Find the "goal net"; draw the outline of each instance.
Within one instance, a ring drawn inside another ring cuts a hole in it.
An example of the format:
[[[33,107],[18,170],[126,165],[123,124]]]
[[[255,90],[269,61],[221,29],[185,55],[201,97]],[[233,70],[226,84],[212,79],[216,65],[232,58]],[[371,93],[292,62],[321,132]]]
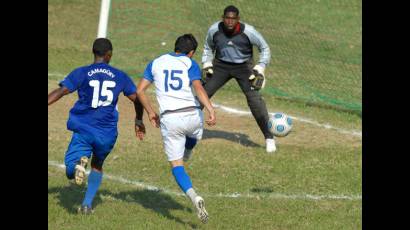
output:
[[[226,6],[232,4],[239,8],[242,21],[252,25],[263,35],[270,47],[272,55],[270,65],[266,68],[267,84],[261,94],[272,95],[280,99],[350,111],[361,115],[362,107],[362,3],[358,0],[311,0],[307,1],[289,0],[255,0],[251,1],[197,0],[112,0],[108,28],[108,36],[115,45],[115,55],[114,64],[125,70],[133,76],[141,77],[145,66],[149,61],[161,54],[173,50],[175,38],[184,33],[192,33],[198,40],[199,46],[194,59],[200,63],[206,33],[210,25],[220,19]],[[241,91],[236,85],[226,86],[224,90]],[[255,59],[258,59],[258,52],[255,48]]]

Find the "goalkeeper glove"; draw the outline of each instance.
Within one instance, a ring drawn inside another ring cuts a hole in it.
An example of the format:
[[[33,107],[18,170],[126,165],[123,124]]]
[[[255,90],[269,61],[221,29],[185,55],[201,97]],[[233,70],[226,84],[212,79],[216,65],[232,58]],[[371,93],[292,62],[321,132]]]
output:
[[[266,82],[264,74],[264,67],[263,67],[259,65],[255,65],[252,71],[254,72],[250,75],[249,80],[251,81],[251,85],[255,90],[259,90],[264,88]]]
[[[206,62],[203,64],[202,75],[202,79],[206,79],[205,80],[212,77],[213,73],[213,66],[211,62]]]

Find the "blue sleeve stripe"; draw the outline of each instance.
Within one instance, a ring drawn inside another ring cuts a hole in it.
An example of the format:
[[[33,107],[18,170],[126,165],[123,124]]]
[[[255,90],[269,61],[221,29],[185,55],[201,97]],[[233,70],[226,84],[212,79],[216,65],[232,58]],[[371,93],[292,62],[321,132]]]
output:
[[[153,82],[153,78],[148,76],[144,75],[144,79],[149,80],[147,81]]]
[[[152,73],[152,67],[153,61],[151,61],[147,66],[145,70],[143,75],[144,77],[144,79],[149,80],[147,81],[153,82],[154,80]]]
[[[188,76],[191,82],[194,80],[200,80],[201,78],[201,73],[199,67],[199,65],[193,60],[191,60],[192,62],[191,68],[188,71]]]

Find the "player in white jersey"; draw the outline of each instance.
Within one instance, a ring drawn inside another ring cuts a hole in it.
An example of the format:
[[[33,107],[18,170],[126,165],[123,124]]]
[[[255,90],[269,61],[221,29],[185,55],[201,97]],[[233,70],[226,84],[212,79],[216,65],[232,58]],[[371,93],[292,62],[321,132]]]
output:
[[[162,55],[148,64],[145,70],[143,79],[139,82],[137,91],[138,97],[146,110],[150,121],[156,127],[161,127],[161,131],[165,152],[172,168],[172,172],[178,185],[185,194],[190,198],[197,210],[198,216],[204,224],[208,221],[208,214],[206,210],[203,198],[197,195],[192,186],[190,178],[185,171],[183,162],[188,160],[197,141],[202,138],[203,128],[203,117],[199,102],[197,102],[191,88],[194,89],[199,100],[205,107],[208,113],[209,117],[206,121],[207,124],[213,126],[216,122],[215,111],[201,83],[201,72],[197,63],[191,59],[194,54],[198,44],[194,36],[190,34],[186,34],[181,36],[176,40],[174,52]],[[156,97],[159,105],[160,117],[154,111],[145,93],[145,91],[153,81],[156,89]]]

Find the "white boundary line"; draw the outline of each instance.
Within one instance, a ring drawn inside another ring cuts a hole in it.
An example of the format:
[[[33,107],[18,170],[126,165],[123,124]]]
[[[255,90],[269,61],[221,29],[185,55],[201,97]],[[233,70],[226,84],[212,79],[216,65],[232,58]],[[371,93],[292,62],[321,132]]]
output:
[[[249,194],[232,193],[234,194],[224,194],[221,193],[217,194],[200,194],[205,197],[229,198],[246,198],[255,199],[264,198],[277,199],[306,200],[362,200],[362,195],[314,195],[306,194],[296,195],[292,195],[276,193],[272,193],[268,195],[258,195],[247,193]],[[181,196],[186,196],[182,193],[160,188],[155,186],[149,185],[141,182],[135,181],[130,180],[119,176],[110,175],[105,173],[104,176],[105,178],[124,184],[128,184],[144,189],[151,191],[162,192],[170,195]],[[65,165],[59,163],[55,161],[48,161],[48,165],[56,167],[61,169],[65,169]],[[86,172],[89,174],[89,171]]]
[[[333,129],[341,133],[355,136],[362,137],[362,132],[357,130],[348,130],[340,128],[335,127],[329,124],[322,124],[318,122],[305,118],[300,117],[290,116],[292,119],[311,124],[320,127],[328,129]],[[251,112],[249,111],[244,111],[236,109],[213,103],[214,107],[222,110],[226,112],[238,115],[245,115],[252,116]],[[275,113],[269,113],[271,116]]]
[[[59,73],[48,73],[48,76],[53,76],[60,77],[64,77],[67,76]]]
[[[362,131],[356,130],[349,130],[336,127],[333,126],[329,124],[322,124],[316,121],[306,118],[291,116],[292,119],[311,124],[320,127],[327,129],[332,129],[344,134],[352,135],[353,136],[362,137]],[[251,112],[249,111],[244,111],[214,103],[213,102],[214,107],[222,110],[229,113],[239,115],[246,115],[251,116]],[[58,73],[48,73],[48,76],[65,77],[65,75]],[[268,114],[273,115],[273,112]]]

